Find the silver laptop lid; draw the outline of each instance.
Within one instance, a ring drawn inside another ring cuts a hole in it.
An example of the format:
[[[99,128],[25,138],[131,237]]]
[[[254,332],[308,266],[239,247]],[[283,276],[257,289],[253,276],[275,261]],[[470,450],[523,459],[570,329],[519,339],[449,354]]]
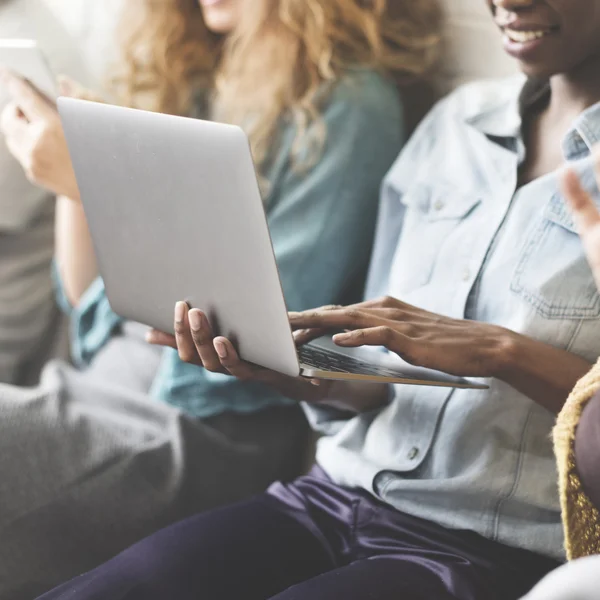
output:
[[[60,97],[58,105],[101,272],[111,306],[120,316],[172,333],[174,304],[180,299],[207,312],[216,332],[234,340],[245,360],[294,376],[299,374],[299,366],[248,141],[242,130],[236,127]]]

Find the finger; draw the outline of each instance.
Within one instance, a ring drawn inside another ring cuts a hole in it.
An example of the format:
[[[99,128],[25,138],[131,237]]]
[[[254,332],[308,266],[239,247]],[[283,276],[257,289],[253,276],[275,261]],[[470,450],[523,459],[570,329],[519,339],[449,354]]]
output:
[[[190,311],[188,316],[190,325],[192,339],[196,352],[199,356],[205,369],[215,372],[222,372],[221,362],[215,350],[213,342],[214,336],[212,329],[206,316],[202,311],[195,309]]]
[[[327,334],[327,330],[321,329],[302,329],[293,332],[294,340],[297,346],[301,346],[306,344]]]
[[[202,365],[201,361],[196,350],[193,340],[188,319],[189,307],[185,302],[178,302],[175,307],[174,323],[174,327],[177,350],[180,358],[183,362]]]
[[[403,358],[407,357],[414,342],[407,336],[389,327],[384,326],[374,327],[375,328],[360,329],[350,332],[336,335],[332,338],[335,344],[342,347],[381,346],[385,347]]]
[[[561,177],[561,189],[573,212],[574,219],[579,228],[582,233],[594,226],[600,224],[600,215],[591,196],[583,187],[579,177],[573,169],[569,168],[565,168]]]
[[[84,100],[99,102],[102,100],[95,94],[71,78],[65,75],[59,75],[57,78],[58,87],[61,95]]]
[[[336,329],[352,329],[373,327],[384,324],[385,319],[367,310],[360,310],[353,308],[347,308],[339,310],[317,310],[291,315],[290,320],[294,329],[323,329],[327,330]]]
[[[297,346],[301,346],[306,344],[327,334],[327,331],[323,329],[300,329],[293,332],[294,339]],[[328,305],[321,308],[318,310],[327,311],[343,309],[344,307],[340,305]],[[303,313],[295,312],[290,312],[290,322],[293,328],[292,318],[296,318]]]
[[[213,346],[222,367],[231,375],[239,379],[245,380],[256,379],[259,368],[242,361],[239,356],[232,343],[227,339],[223,337],[218,337],[213,340]]]
[[[15,102],[22,111],[28,121],[41,119],[45,119],[55,114],[55,110],[52,105],[51,101],[29,82],[5,69],[0,70],[0,82],[5,86]]]
[[[154,345],[164,346],[174,348],[172,349],[177,349],[177,344],[175,336],[158,330],[150,330],[145,337],[147,343]]]

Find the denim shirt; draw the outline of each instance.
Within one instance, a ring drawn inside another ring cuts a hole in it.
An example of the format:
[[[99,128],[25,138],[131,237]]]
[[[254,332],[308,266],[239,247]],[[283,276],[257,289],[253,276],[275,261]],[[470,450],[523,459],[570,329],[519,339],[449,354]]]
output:
[[[570,214],[558,186],[557,173],[551,173],[517,189],[518,168],[525,158],[519,102],[524,81],[521,76],[504,81],[470,84],[441,102],[422,124],[385,179],[367,296],[390,295],[427,310],[459,319],[472,319],[497,324],[594,362],[600,354],[600,299]],[[351,418],[334,410],[306,408],[313,425],[329,435],[319,443],[318,462],[339,485],[360,486],[400,510],[450,528],[471,530],[493,540],[559,558],[563,557],[556,468],[550,436],[555,416],[500,380],[483,380],[491,389],[477,391],[395,385],[386,408]],[[581,114],[563,141],[563,154],[583,176],[584,183],[598,201],[598,191],[594,182],[590,149],[600,138],[600,103]]]
[[[284,128],[267,176],[269,189],[266,205],[268,222],[286,301],[290,310],[302,310],[326,304],[345,302],[351,292],[361,294],[368,265],[377,215],[379,190],[385,174],[397,156],[402,145],[403,119],[400,101],[395,85],[374,71],[359,68],[348,74],[331,92],[322,115],[327,131],[325,146],[317,164],[307,172],[292,168],[290,154],[296,131],[291,125]],[[181,362],[175,350],[166,349],[151,391],[152,396],[177,406],[193,417],[208,417],[224,411],[250,412],[288,401],[265,386],[239,381],[224,375],[207,372],[195,366]],[[62,305],[71,315],[73,359],[81,368],[91,362],[111,336],[119,334],[123,320],[110,309],[102,279],[98,278],[85,293],[76,309],[68,308],[62,296]],[[309,142],[316,129],[303,138]]]

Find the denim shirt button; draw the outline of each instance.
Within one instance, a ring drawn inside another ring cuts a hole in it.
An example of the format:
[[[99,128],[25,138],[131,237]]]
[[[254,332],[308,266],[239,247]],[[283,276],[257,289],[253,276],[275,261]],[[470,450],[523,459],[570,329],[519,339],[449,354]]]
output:
[[[418,457],[419,453],[419,449],[417,447],[413,447],[409,452],[408,455],[408,459],[410,460],[414,460]]]
[[[471,279],[471,272],[469,268],[465,268],[463,271],[462,276],[463,281],[467,282],[468,281]]]
[[[443,209],[445,205],[443,201],[441,200],[437,200],[434,204],[433,208],[434,208],[435,211],[439,211]]]

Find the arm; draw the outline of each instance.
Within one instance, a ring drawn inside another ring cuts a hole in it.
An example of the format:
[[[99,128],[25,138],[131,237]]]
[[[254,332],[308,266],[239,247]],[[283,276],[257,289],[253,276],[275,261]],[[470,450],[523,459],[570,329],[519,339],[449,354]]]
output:
[[[499,368],[496,376],[553,413],[558,414],[562,408],[570,392],[578,381],[590,370],[592,364],[576,355],[512,332],[503,331],[501,346],[505,349],[499,358]]]
[[[61,195],[57,200],[55,231],[55,260],[66,298],[72,306],[77,306],[85,292],[98,276],[98,269],[86,218],[81,204]]]
[[[2,113],[2,130],[6,137],[8,148],[21,164],[32,182],[51,191],[58,196],[55,228],[56,248],[56,263],[58,278],[58,300],[71,317],[72,348],[73,360],[78,365],[87,364],[121,324],[122,319],[111,310],[102,281],[98,276],[95,256],[85,216],[79,200],[79,192],[58,113],[54,105],[27,83],[15,76],[0,72],[0,82],[8,87],[14,102]],[[64,94],[93,100],[88,93],[64,77],[60,83]]]

